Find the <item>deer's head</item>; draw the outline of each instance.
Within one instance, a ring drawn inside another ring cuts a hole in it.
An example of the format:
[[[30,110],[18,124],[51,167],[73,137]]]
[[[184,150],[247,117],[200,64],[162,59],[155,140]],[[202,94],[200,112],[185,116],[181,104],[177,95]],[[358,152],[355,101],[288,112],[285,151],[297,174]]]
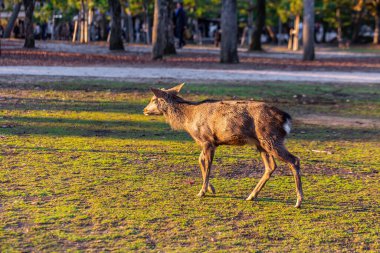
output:
[[[164,89],[159,89],[151,88],[151,89],[154,94],[149,103],[144,109],[144,114],[147,115],[161,115],[163,114],[163,110],[165,110],[165,106],[168,100],[175,97],[180,91],[184,84],[185,83],[183,83],[176,86],[166,90]]]

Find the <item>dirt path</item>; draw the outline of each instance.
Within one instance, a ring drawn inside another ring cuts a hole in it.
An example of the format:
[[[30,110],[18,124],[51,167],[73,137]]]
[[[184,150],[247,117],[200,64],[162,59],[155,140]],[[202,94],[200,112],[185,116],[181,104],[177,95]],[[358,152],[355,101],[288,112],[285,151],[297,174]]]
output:
[[[36,49],[54,52],[79,53],[96,54],[110,54],[107,43],[103,42],[92,42],[89,44],[76,44],[64,41],[44,41],[36,40]],[[276,46],[264,45],[264,52],[247,52],[247,48],[238,48],[239,56],[244,57],[266,58],[285,59],[283,58],[292,59],[302,59],[302,51],[290,51],[286,49],[286,46]],[[365,58],[380,57],[380,53],[352,52],[353,51],[342,50],[326,47],[322,47],[316,46],[316,54],[318,59],[348,58]],[[181,49],[176,49],[180,53],[207,54],[220,55],[220,49],[211,45],[188,45]],[[151,53],[151,46],[143,44],[125,44],[125,52],[138,53]],[[23,40],[3,39],[3,43],[2,47],[5,49],[18,49],[22,48],[24,42]]]
[[[359,53],[339,50],[332,48],[317,48],[317,60],[308,62],[302,61],[301,52],[289,52],[283,47],[266,46],[265,52],[253,53],[243,48],[239,50],[240,64],[220,64],[219,54],[220,50],[214,47],[206,46],[191,45],[179,50],[176,55],[168,56],[161,60],[155,61],[151,59],[151,47],[146,45],[128,45],[124,51],[110,51],[105,43],[99,42],[94,42],[84,45],[65,42],[37,42],[37,48],[31,50],[22,48],[22,40],[2,40],[2,54],[0,58],[0,66],[56,66],[79,67],[98,66],[107,67],[166,68],[170,69],[179,67],[192,69],[239,70],[267,70],[292,71],[296,73],[304,71],[317,72],[355,72],[380,73],[380,50],[374,49],[368,53]]]
[[[43,76],[58,76],[81,77],[123,78],[128,79],[172,79],[179,80],[179,82],[196,80],[201,81],[271,81],[302,82],[333,83],[359,83],[376,84],[380,83],[380,73],[342,72],[304,71],[300,72],[277,70],[237,70],[215,69],[206,69],[208,70],[185,68],[171,68],[151,67],[147,68],[127,67],[86,67],[34,66],[0,66],[0,75],[20,75]]]
[[[366,119],[353,117],[347,118],[349,117],[330,116],[322,115],[317,115],[311,114],[309,115],[305,115],[299,116],[295,118],[298,122],[306,124],[315,125],[322,125],[334,127],[340,127],[363,128],[372,128],[379,129],[380,127],[380,120],[376,119]]]

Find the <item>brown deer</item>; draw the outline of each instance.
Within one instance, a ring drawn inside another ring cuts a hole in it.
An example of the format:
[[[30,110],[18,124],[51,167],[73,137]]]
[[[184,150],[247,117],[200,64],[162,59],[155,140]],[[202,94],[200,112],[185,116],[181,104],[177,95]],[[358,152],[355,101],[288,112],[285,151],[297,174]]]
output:
[[[246,200],[251,200],[255,199],[276,168],[275,158],[285,162],[289,167],[294,177],[296,186],[297,200],[295,207],[300,208],[303,196],[300,172],[300,160],[289,152],[284,145],[284,141],[287,134],[289,134],[291,126],[291,118],[289,114],[277,108],[263,102],[249,101],[223,101],[207,100],[200,102],[195,102],[187,101],[177,95],[184,84],[181,84],[168,90],[151,88],[154,95],[144,110],[145,115],[163,115],[172,128],[176,130],[186,130],[199,146],[203,149],[199,158],[199,162],[203,178],[203,184],[201,190],[197,196],[201,197],[205,195],[207,190],[215,194],[215,190],[209,181],[212,162],[216,148],[221,145],[243,145],[248,144],[255,145],[259,151],[263,160],[265,166],[265,170],[264,174],[252,192]]]

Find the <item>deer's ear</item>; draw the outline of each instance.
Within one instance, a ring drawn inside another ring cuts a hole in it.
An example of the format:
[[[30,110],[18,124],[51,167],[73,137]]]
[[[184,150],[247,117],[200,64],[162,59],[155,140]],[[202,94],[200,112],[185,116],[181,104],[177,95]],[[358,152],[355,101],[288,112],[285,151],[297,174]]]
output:
[[[168,93],[177,95],[180,91],[182,87],[183,87],[185,83],[182,83],[178,85],[167,90]]]
[[[157,98],[161,98],[166,99],[169,97],[169,94],[166,92],[162,90],[154,88],[151,88],[151,90]]]

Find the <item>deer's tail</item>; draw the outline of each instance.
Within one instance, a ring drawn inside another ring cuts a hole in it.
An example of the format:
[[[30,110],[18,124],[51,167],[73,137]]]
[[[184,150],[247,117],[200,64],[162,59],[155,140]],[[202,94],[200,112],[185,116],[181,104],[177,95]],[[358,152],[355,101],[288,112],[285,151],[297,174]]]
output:
[[[283,128],[287,135],[290,133],[292,125],[291,117],[288,113],[284,112],[283,113]]]

